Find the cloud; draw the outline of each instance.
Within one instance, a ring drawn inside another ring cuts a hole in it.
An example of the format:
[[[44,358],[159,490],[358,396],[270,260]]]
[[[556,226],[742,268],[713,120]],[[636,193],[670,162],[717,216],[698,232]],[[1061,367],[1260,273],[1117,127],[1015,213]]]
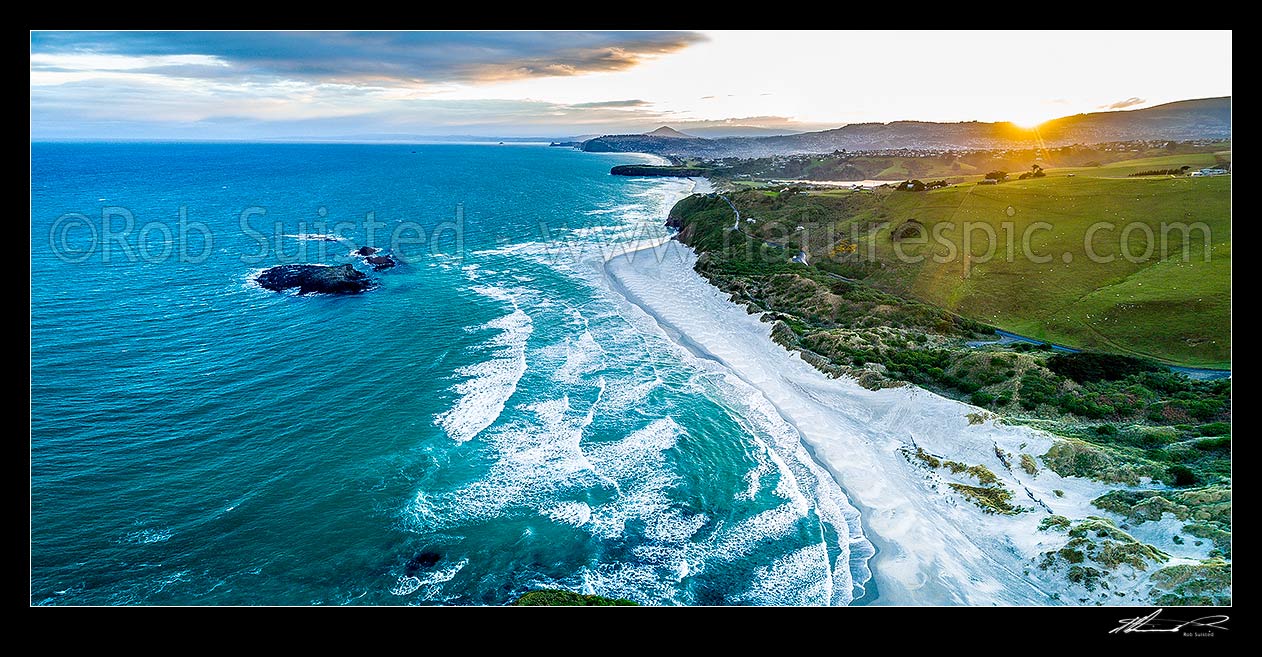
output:
[[[36,138],[97,133],[101,136],[131,131],[141,135],[190,134],[228,122],[239,128],[238,134],[275,134],[298,130],[347,130],[358,116],[364,129],[375,120],[426,135],[476,125],[509,134],[502,124],[509,119],[529,128],[547,123],[613,126],[651,113],[647,100],[623,99],[560,105],[523,99],[483,104],[436,100],[463,86],[513,79],[580,75],[622,70],[705,40],[700,34],[682,32],[35,32],[31,33],[30,78],[31,135]],[[216,127],[210,135],[225,134]]]
[[[36,32],[31,35],[31,72],[77,70],[162,72],[164,65],[178,64],[183,75],[204,77],[281,78],[345,84],[414,85],[421,83],[470,82],[570,75],[625,70],[649,58],[672,53],[704,40],[702,35],[684,32]]]
[[[620,108],[628,108],[643,107],[649,105],[647,101],[635,99],[629,100],[619,100],[592,102],[588,102],[568,105],[569,107],[581,109]]]
[[[1127,108],[1146,103],[1146,100],[1138,97],[1132,97],[1109,104],[1100,106],[1100,109],[1112,109],[1114,110]]]
[[[565,136],[581,133],[616,133],[629,131],[625,127],[661,123],[664,115],[649,108],[596,102],[576,105],[521,99],[456,99],[400,96],[387,89],[368,89],[331,84],[297,83],[282,89],[251,90],[211,81],[175,80],[157,76],[123,74],[115,78],[68,81],[53,88],[31,87],[31,134],[33,139],[94,138],[108,135],[113,138],[184,139],[224,138],[230,139],[343,137],[377,133],[424,135],[466,134],[488,136]]]
[[[526,99],[457,99],[399,94],[397,90],[355,87],[329,83],[296,82],[281,88],[250,89],[216,80],[191,80],[122,71],[112,78],[67,81],[54,87],[32,87],[30,128],[33,139],[92,139],[107,136],[113,139],[382,139],[381,135],[418,137],[446,135],[567,137],[582,134],[621,134],[645,132],[666,124],[687,131],[695,128],[710,136],[796,131],[810,128],[782,116],[754,116],[704,121],[656,108],[638,98],[570,104]]]
[[[164,139],[351,138],[393,135],[567,136],[572,134],[644,132],[665,124],[717,134],[752,134],[803,129],[785,116],[755,116],[709,121],[665,110],[640,97],[563,103],[528,99],[457,99],[448,93],[455,87],[508,79],[577,75],[621,70],[701,41],[703,36],[681,32],[506,32],[502,33],[282,32],[34,32],[31,37],[31,138],[91,138],[96,137]]]

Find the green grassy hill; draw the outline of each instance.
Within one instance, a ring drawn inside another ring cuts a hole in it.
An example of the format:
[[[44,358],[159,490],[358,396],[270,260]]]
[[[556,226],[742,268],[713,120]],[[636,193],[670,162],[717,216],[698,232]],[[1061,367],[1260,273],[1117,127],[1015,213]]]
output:
[[[1058,174],[1072,173],[1094,177],[1125,177],[1138,172],[1163,169],[1176,169],[1185,165],[1195,169],[1220,166],[1231,161],[1231,151],[1220,151],[1174,155],[1165,155],[1130,159],[1090,168],[1080,167],[1068,167],[1056,170]]]
[[[814,264],[865,281],[887,291],[910,296],[1000,328],[1072,346],[1147,356],[1177,364],[1223,368],[1230,361],[1230,177],[1125,177],[1134,171],[1165,167],[1210,165],[1223,156],[1210,153],[1123,162],[1087,169],[1049,170],[1047,177],[985,186],[972,181],[929,192],[859,191],[842,190],[780,195],[758,190],[737,192],[732,197],[744,214],[759,220],[745,229],[793,249],[806,247]],[[874,250],[878,262],[866,264],[847,251],[855,241],[860,255]],[[1091,226],[1105,222],[1089,242],[1097,260],[1090,259],[1085,241]],[[1029,234],[1030,252],[1044,263],[1022,256],[1023,236]],[[972,228],[969,255],[965,256],[964,228]],[[987,244],[994,244],[1000,252],[986,261]],[[1185,233],[1177,224],[1207,227]],[[1005,256],[1010,238],[1015,256]],[[1154,253],[1144,258],[1150,238]],[[1122,232],[1132,257],[1127,259]]]
[[[1123,177],[1135,172],[1156,169],[1176,168],[1186,165],[1197,169],[1230,161],[1230,142],[1204,143],[1199,144],[1164,142],[1159,145],[1137,144],[1084,146],[1080,145],[1046,149],[998,150],[907,155],[860,153],[843,153],[787,156],[744,160],[724,160],[704,163],[713,170],[706,175],[713,178],[740,181],[773,180],[853,181],[869,179],[898,181],[915,177],[925,181],[945,178],[956,182],[994,170],[1013,172],[1028,171],[1033,164],[1065,173],[1081,172],[1085,175]],[[692,166],[702,165],[702,161],[693,161]]]
[[[896,194],[887,199],[890,214],[896,218],[916,218],[933,234],[939,229],[960,252],[960,257],[942,264],[927,256],[920,264],[900,262],[895,256],[892,239],[878,241],[878,250],[897,272],[873,277],[924,300],[1013,331],[1070,345],[1140,354],[1185,364],[1221,365],[1230,359],[1230,178],[1112,179],[1058,176],[989,186],[967,185],[920,194]],[[974,228],[971,259],[963,251],[966,223],[991,226],[1002,244],[1011,232],[1017,256],[980,262],[986,254],[984,229]],[[909,256],[945,253],[948,249],[932,241],[927,245],[902,249]],[[1207,263],[1205,232],[1170,232],[1169,225],[1202,223],[1209,228]],[[1091,260],[1085,242],[1091,227],[1099,222],[1116,227],[1098,230],[1091,238],[1091,251],[1103,259]],[[1029,234],[1032,254],[1050,262],[1034,262],[1020,253],[1022,236]],[[1152,257],[1126,259],[1122,233],[1126,231],[1131,255],[1142,256],[1152,243]],[[1162,224],[1166,224],[1166,258],[1161,257]],[[1042,221],[1051,228],[1026,232]]]

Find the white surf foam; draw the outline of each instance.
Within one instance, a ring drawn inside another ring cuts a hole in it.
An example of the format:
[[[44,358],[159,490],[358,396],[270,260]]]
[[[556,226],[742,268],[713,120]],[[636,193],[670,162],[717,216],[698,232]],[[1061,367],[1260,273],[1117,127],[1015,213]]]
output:
[[[286,234],[283,236],[301,241],[342,241],[344,238],[338,235],[319,233],[300,233],[298,234]]]
[[[556,397],[518,406],[524,416],[494,428],[494,418],[475,432],[494,462],[484,477],[450,493],[417,493],[410,516],[418,529],[430,530],[533,513],[630,546],[630,559],[589,565],[565,580],[582,582],[583,590],[659,604],[688,603],[692,594],[678,583],[705,570],[708,563],[725,563],[819,524],[819,542],[784,556],[758,573],[745,600],[773,601],[769,589],[782,579],[827,580],[826,586],[773,599],[843,604],[851,600],[851,573],[862,573],[871,549],[863,537],[856,514],[830,476],[812,460],[796,430],[758,390],[716,364],[677,347],[654,324],[652,330],[610,333],[596,322],[611,317],[584,309],[568,308],[577,323],[568,340],[530,353],[531,365],[555,366]],[[583,434],[598,413],[619,413],[637,406],[668,378],[677,384],[676,364],[710,379],[708,394],[731,406],[734,414],[745,418],[754,464],[735,500],[748,501],[769,495],[770,478],[775,480],[774,494],[785,501],[766,511],[726,526],[680,506],[671,495],[683,481],[670,454],[685,430],[670,417],[657,417],[617,441],[585,442]],[[664,244],[661,253],[671,254],[662,224],[671,203],[696,186],[691,180],[669,185],[646,185],[633,208],[613,208],[623,223],[576,231],[574,243],[560,247],[542,242],[509,245],[475,253],[494,265],[500,259],[535,262],[609,292],[604,263],[630,245]],[[616,355],[631,351],[657,354],[646,362],[637,362],[630,377],[619,371]],[[585,407],[583,388],[600,371],[598,402]],[[574,501],[579,491],[605,488],[601,503]],[[481,293],[510,302],[514,297],[510,291],[488,286]],[[542,299],[534,299],[531,308],[541,327],[545,313]],[[489,347],[508,349],[503,333],[487,342]],[[621,309],[611,318],[617,323],[629,318]],[[659,376],[655,363],[669,368]]]
[[[585,503],[571,501],[558,504],[544,510],[544,514],[558,522],[578,527],[587,523],[591,517],[591,507]]]
[[[149,544],[165,542],[174,535],[174,531],[168,528],[148,528],[127,533],[120,542],[140,544]]]
[[[512,303],[513,312],[479,326],[474,330],[489,330],[499,332],[483,345],[492,353],[487,360],[459,368],[453,375],[465,379],[450,389],[460,395],[452,407],[436,416],[435,423],[442,427],[454,441],[463,442],[473,439],[497,420],[526,370],[526,345],[533,330],[533,321],[517,304],[515,297],[509,292],[495,287],[479,287],[473,289],[487,297]]]
[[[757,536],[778,532],[785,533],[807,517],[812,508],[820,523],[819,537],[824,551],[836,553],[829,576],[837,585],[829,588],[833,604],[847,604],[856,594],[853,584],[867,579],[866,559],[874,550],[863,535],[858,513],[831,475],[818,465],[804,445],[799,431],[752,381],[736,375],[735,370],[705,351],[694,353],[696,342],[686,349],[677,337],[671,339],[680,358],[700,371],[713,373],[719,382],[713,396],[734,407],[734,415],[744,424],[750,439],[764,447],[765,464],[760,462],[747,476],[748,488],[737,498],[752,498],[762,486],[762,479],[774,470],[778,476],[774,493],[787,501],[793,515],[784,510],[767,512],[745,522],[765,524],[727,527],[715,540],[731,552],[749,552],[759,541]],[[681,254],[677,253],[662,261],[621,258],[610,262],[614,291],[627,295],[631,303],[648,304],[656,311],[669,311],[670,330],[657,323],[663,318],[643,315],[637,305],[628,317],[645,331],[667,336],[679,326],[689,327],[689,340],[703,339],[706,347],[724,345],[722,333],[735,333],[748,319],[739,326],[703,315],[712,311],[694,301],[678,302],[673,300],[676,279],[682,279],[730,306],[723,296],[698,277],[695,284],[686,277],[696,277]],[[664,283],[653,278],[663,271],[673,272],[671,280]],[[666,247],[673,252],[682,249],[673,241]],[[758,349],[780,349],[772,342],[767,348],[757,342]]]
[[[564,363],[554,374],[554,378],[558,381],[571,384],[579,382],[582,377],[599,369],[601,364],[601,359],[605,351],[593,337],[590,331],[586,330],[575,340],[566,340],[566,358]]]
[[[674,446],[682,430],[674,420],[668,417],[656,420],[620,440],[595,444],[585,451],[596,473],[617,488],[616,499],[592,509],[591,524],[593,531],[604,538],[622,537],[628,520],[644,520],[669,511],[672,504],[666,492],[678,483],[679,477],[666,466],[664,451]]]
[[[442,600],[442,589],[444,584],[452,580],[468,563],[468,559],[463,559],[420,576],[400,576],[396,584],[389,591],[395,596],[408,596],[418,592],[421,594],[417,597],[427,600]]]
[[[537,513],[543,515],[556,510],[559,501],[574,491],[596,484],[599,479],[592,474],[592,466],[579,447],[583,431],[592,419],[591,410],[580,415],[571,408],[569,397],[559,397],[517,407],[524,416],[483,436],[487,447],[486,457],[494,459],[482,477],[456,490],[431,495],[419,490],[413,501],[410,516],[417,528],[430,531],[469,522],[487,521],[513,513]]]
[[[734,597],[733,602],[744,604],[805,606],[810,605],[829,605],[834,597],[832,593],[833,584],[826,551],[822,544],[813,544],[779,558],[769,565],[760,567],[756,570],[754,580],[749,590]]]

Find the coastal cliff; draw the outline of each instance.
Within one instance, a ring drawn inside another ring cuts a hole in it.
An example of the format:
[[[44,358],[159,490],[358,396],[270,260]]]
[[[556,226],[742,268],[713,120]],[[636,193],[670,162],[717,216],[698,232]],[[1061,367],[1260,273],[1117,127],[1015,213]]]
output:
[[[696,177],[705,175],[711,170],[705,167],[685,166],[632,165],[618,165],[611,168],[610,175],[648,177]]]

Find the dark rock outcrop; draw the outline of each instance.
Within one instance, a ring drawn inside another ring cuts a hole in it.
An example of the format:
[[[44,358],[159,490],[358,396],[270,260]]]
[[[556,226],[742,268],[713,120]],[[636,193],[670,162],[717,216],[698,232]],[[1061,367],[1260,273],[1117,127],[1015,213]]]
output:
[[[405,571],[407,575],[414,575],[423,570],[428,570],[437,564],[443,558],[440,553],[432,551],[425,551],[417,554],[408,561],[405,567]]]
[[[321,293],[326,294],[359,294],[374,287],[373,279],[348,264],[337,266],[327,266],[308,264],[290,264],[272,267],[260,273],[256,278],[258,284],[268,290],[281,291],[297,288],[299,294]]]
[[[704,176],[711,170],[705,167],[679,166],[635,165],[618,165],[611,168],[610,175],[646,177],[693,177]]]
[[[366,246],[361,246],[351,252],[351,255],[359,257],[364,262],[376,271],[381,271],[392,268],[398,265],[399,261],[391,255],[383,252],[381,248]]]
[[[399,262],[392,256],[387,254],[385,255],[375,255],[364,258],[366,263],[373,267],[374,271],[380,271],[392,268],[396,266]]]

